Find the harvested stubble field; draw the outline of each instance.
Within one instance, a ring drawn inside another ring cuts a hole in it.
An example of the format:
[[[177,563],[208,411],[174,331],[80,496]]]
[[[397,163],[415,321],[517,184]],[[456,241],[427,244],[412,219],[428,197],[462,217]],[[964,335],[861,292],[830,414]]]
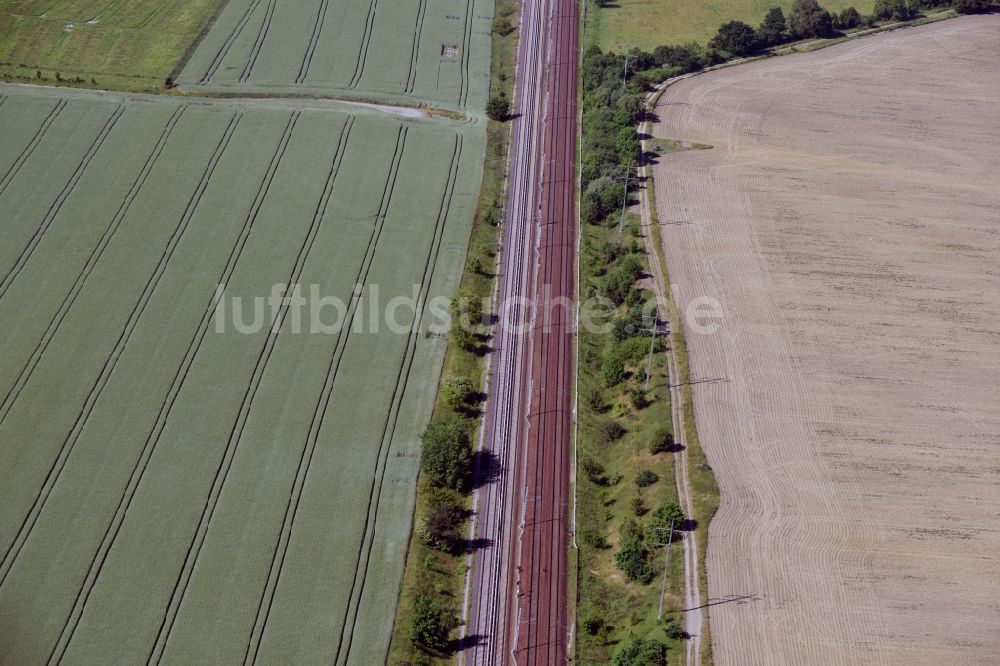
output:
[[[243,296],[243,321],[253,322],[253,297],[268,297],[274,284],[318,285],[321,296],[343,299],[348,322],[367,322],[375,285],[383,305],[394,296],[451,294],[463,262],[482,166],[482,132],[431,118],[414,123],[381,113],[320,102],[229,102],[0,87],[0,380],[0,663],[37,663],[61,657],[72,663],[204,662],[376,663],[386,652],[409,530],[419,451],[418,435],[429,416],[445,340],[427,335],[427,311],[414,334],[350,327],[342,334],[310,334],[306,313],[300,334],[288,310],[281,325],[241,334],[231,322],[219,333],[215,316],[216,284],[225,284],[225,303]],[[404,306],[395,315],[402,324],[414,316]]]
[[[274,94],[330,95],[461,109],[483,109],[489,82],[490,33],[493,11],[492,0],[310,0],[294,3],[279,3],[274,0],[231,0],[223,11],[177,80],[186,89],[220,91],[252,91]]]
[[[58,71],[64,79],[80,77],[88,83],[94,78],[98,86],[134,90],[159,88],[219,4],[219,0],[187,0],[182,3],[160,0],[0,0],[0,75],[35,79],[39,71],[50,83]]]
[[[872,37],[810,53],[727,68],[671,85],[657,105],[654,136],[708,143],[716,148],[661,156],[655,168],[656,194],[668,262],[682,310],[697,296],[717,298],[725,312],[715,335],[687,331],[697,422],[705,451],[721,486],[722,504],[711,526],[707,560],[714,659],[718,664],[983,664],[1000,655],[1000,428],[1000,270],[1000,69],[1000,15],[963,18]]]

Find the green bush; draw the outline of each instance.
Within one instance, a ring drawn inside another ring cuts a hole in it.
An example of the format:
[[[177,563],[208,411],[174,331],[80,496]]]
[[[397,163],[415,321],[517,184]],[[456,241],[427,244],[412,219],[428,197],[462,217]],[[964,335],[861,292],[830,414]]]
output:
[[[653,434],[648,444],[648,452],[654,455],[665,452],[669,452],[672,448],[674,443],[673,433],[666,427],[660,426]]]
[[[590,615],[585,618],[582,624],[585,631],[590,635],[595,636],[599,631],[603,625],[603,620],[600,616],[594,615]]]
[[[956,12],[964,14],[972,14],[986,12],[998,8],[989,0],[954,0],[952,6]]]
[[[737,56],[745,56],[757,50],[760,44],[757,34],[751,26],[741,21],[731,21],[721,25],[717,33],[709,43],[709,47],[725,51]]]
[[[510,35],[514,30],[514,26],[510,20],[510,19],[505,16],[501,16],[494,19],[492,25],[492,32],[497,35],[504,37]]]
[[[580,466],[587,479],[598,485],[606,484],[605,469],[603,465],[592,458],[588,457],[581,458]]]
[[[658,475],[654,472],[647,469],[642,469],[636,475],[634,481],[635,485],[640,488],[649,486],[657,482],[659,479]]]
[[[596,413],[602,413],[607,410],[607,404],[602,390],[597,385],[584,389],[583,395],[585,404]]]
[[[685,522],[686,518],[680,506],[674,501],[671,500],[666,502],[659,507],[651,514],[648,525],[651,538],[661,541],[669,536],[665,532],[670,531],[669,538],[672,540],[674,536],[681,528]],[[673,526],[672,532],[671,525]]]
[[[632,518],[625,518],[622,522],[619,532],[619,541],[623,543],[630,540],[634,540],[643,541],[645,537],[645,533],[639,522]]]
[[[465,425],[456,416],[438,417],[428,425],[422,436],[421,468],[432,485],[463,491],[471,481],[472,463],[470,439]]]
[[[438,505],[431,508],[428,514],[422,521],[418,529],[418,536],[424,545],[445,552],[452,552],[460,541],[459,529],[464,521],[464,511],[458,506]]]
[[[636,409],[639,410],[643,409],[648,406],[649,402],[647,396],[646,390],[641,385],[637,385],[630,388],[628,392],[630,400]]]
[[[765,45],[775,45],[781,43],[787,39],[787,23],[783,12],[780,7],[775,7],[770,9],[758,29],[758,39]]]
[[[622,359],[616,356],[611,356],[604,361],[601,372],[601,379],[604,386],[610,388],[620,384],[625,378],[625,369]]]
[[[855,7],[848,7],[841,12],[838,18],[838,27],[841,29],[851,29],[860,26],[862,22],[862,16]]]
[[[631,641],[617,652],[614,657],[614,666],[666,666],[666,646],[652,638],[639,638],[633,637]]]
[[[913,13],[906,3],[906,0],[875,0],[873,11],[873,16],[880,20],[894,20],[899,21],[906,20],[912,17]]]
[[[609,444],[617,441],[623,437],[626,432],[625,428],[619,421],[612,419],[601,419],[595,426],[595,431],[598,438],[602,443]]]
[[[603,549],[608,546],[604,537],[596,531],[585,527],[581,532],[580,536],[585,545],[595,549]]]
[[[504,121],[508,119],[510,114],[510,102],[502,92],[500,94],[491,96],[486,106],[486,113],[489,118],[495,121]]]
[[[624,574],[628,580],[642,584],[647,584],[653,579],[653,573],[648,560],[648,552],[640,540],[633,538],[624,541],[615,556],[616,565]]]
[[[673,640],[680,640],[686,638],[687,635],[678,619],[670,617],[672,618],[665,618],[665,621],[663,629],[666,636]]]
[[[833,33],[832,17],[828,11],[822,8],[816,0],[795,0],[789,16],[788,25],[791,36],[796,39],[815,37],[826,37]]]
[[[441,392],[445,402],[451,409],[458,411],[467,408],[473,401],[478,393],[477,388],[471,379],[464,377],[446,377],[442,382]]]
[[[421,593],[415,600],[412,623],[409,632],[409,638],[414,645],[427,649],[438,651],[444,650],[448,644],[448,636],[454,624],[453,620],[445,610],[440,608],[434,598]]]

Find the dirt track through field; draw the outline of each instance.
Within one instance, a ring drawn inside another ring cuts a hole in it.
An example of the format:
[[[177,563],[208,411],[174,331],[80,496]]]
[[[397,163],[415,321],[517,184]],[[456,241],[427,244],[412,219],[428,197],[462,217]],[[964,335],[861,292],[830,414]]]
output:
[[[654,168],[657,203],[667,257],[681,313],[700,296],[718,299],[724,313],[714,334],[702,334],[686,319],[698,431],[722,492],[722,506],[711,525],[707,557],[713,654],[717,664],[994,664],[1000,647],[1000,269],[1000,15],[962,18],[875,36],[815,52],[724,69],[676,83],[659,100],[652,136],[713,144],[714,149],[666,155]]]

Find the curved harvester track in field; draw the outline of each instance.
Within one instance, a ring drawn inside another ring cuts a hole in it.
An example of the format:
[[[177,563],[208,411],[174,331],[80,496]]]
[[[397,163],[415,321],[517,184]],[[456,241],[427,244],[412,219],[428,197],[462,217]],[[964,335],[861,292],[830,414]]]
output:
[[[719,664],[986,664],[1000,654],[1000,559],[998,456],[1000,448],[1000,363],[1000,277],[995,262],[1000,253],[1000,73],[1000,15],[969,17],[887,33],[813,52],[722,69],[673,84],[658,101],[652,136],[711,144],[715,149],[667,154],[654,167],[656,195],[668,265],[681,313],[701,296],[719,301],[723,315],[719,320],[685,322],[699,435],[721,488],[722,504],[711,525],[707,561],[713,658]]]

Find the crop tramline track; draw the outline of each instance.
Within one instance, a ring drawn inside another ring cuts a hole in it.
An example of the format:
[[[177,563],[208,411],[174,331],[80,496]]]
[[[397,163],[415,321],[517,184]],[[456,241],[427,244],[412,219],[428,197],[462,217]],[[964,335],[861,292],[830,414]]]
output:
[[[169,119],[152,151],[143,166],[140,172],[98,243],[89,256],[87,262],[64,299],[16,380],[0,405],[0,424],[4,420],[37,366],[70,309],[71,309],[84,286],[131,207],[134,200],[144,185],[149,174],[164,148],[174,128],[187,106],[179,106]],[[0,564],[0,582],[4,574],[4,567]]]
[[[335,663],[349,663],[359,608],[368,583],[367,572],[370,561],[372,547],[378,525],[378,505],[380,501],[388,455],[416,351],[424,307],[436,266],[445,225],[456,185],[463,144],[463,136],[459,133],[456,138],[451,168],[434,231],[434,236],[425,261],[413,324],[407,340],[407,348],[394,387],[392,402],[384,424],[377,456],[376,470],[369,493],[368,508],[365,523],[365,537],[358,555],[347,612],[351,617],[345,650],[343,637],[338,645]]]
[[[372,33],[377,9],[377,0],[371,0],[365,26],[362,43],[358,53],[355,71],[347,88],[353,89],[358,86],[362,77]]]
[[[330,0],[321,0],[320,5],[310,38],[309,44],[303,59],[296,81],[297,84],[303,84],[307,75],[325,22],[326,14]]]
[[[513,492],[512,476],[508,474],[513,449],[510,406],[513,401],[520,378],[518,367],[520,357],[516,343],[517,331],[523,316],[520,302],[524,292],[524,263],[530,240],[525,233],[533,215],[527,199],[531,187],[533,120],[540,89],[534,83],[538,67],[538,52],[540,3],[523,2],[521,9],[521,33],[514,100],[521,119],[514,121],[511,157],[508,175],[509,195],[503,242],[503,265],[498,293],[497,357],[484,425],[487,435],[481,445],[494,455],[495,479],[477,493],[473,533],[490,544],[473,561],[473,573],[466,581],[471,589],[471,616],[462,628],[462,635],[477,638],[467,652],[459,653],[459,663],[492,663],[504,647],[496,632],[497,619],[506,600],[503,583],[503,558],[514,502],[504,499]]]
[[[246,63],[239,79],[240,83],[246,83],[254,67],[267,35],[273,16],[276,4],[276,0],[269,0],[263,21]]]
[[[206,84],[213,78],[235,42],[239,37],[262,0],[253,0],[250,4],[237,24],[213,59],[205,73],[199,81],[200,84]]]
[[[0,300],[4,297],[11,284],[19,274],[36,248],[69,197],[93,159],[125,111],[125,104],[120,104],[111,115],[104,125],[87,152],[80,161],[69,180],[48,210],[42,222],[18,257],[14,265],[0,283]],[[0,421],[7,413],[0,410]]]
[[[323,422],[330,404],[330,400],[350,331],[354,329],[354,322],[367,280],[388,211],[405,147],[408,128],[404,126],[399,129],[394,155],[374,226],[344,319],[348,335],[339,334],[332,354],[323,388],[313,412],[309,432],[304,443],[281,526],[272,557],[267,578],[259,600],[254,623],[245,652],[244,663],[256,663],[284,565],[303,491]]]
[[[164,252],[158,265],[120,335],[115,347],[105,361],[102,371],[89,392],[86,401],[71,430],[60,450],[19,529],[0,562],[0,587],[5,582],[8,574],[35,525],[56,482],[97,401],[148,302],[149,298],[177,244],[173,241]],[[73,303],[75,299],[134,200],[171,133],[185,107],[180,107],[170,119],[154,150],[98,246],[91,255],[87,265],[60,309],[55,316],[35,353],[23,370],[14,388],[8,396],[11,405],[15,402],[38,362]],[[187,225],[187,219],[182,219],[173,235],[178,241]],[[3,415],[9,414],[9,406]]]
[[[11,181],[41,141],[44,135],[69,103],[64,99],[59,99],[53,108],[42,122],[39,128],[8,170],[0,180],[0,195],[2,195]]]
[[[466,21],[463,41],[462,62],[460,69],[460,91],[458,103],[460,108],[465,108],[467,103],[469,84],[469,67],[472,33],[472,27],[474,7],[473,6],[474,0],[466,0]]]
[[[182,605],[192,576],[230,471],[235,456],[243,437],[262,380],[283,327],[284,319],[290,306],[290,299],[283,299],[257,360],[251,380],[246,390],[237,416],[218,467],[195,532],[178,575],[155,640],[146,663],[160,663],[173,629],[174,623]],[[290,289],[298,284],[326,212],[349,139],[354,120],[351,115],[341,130],[337,145],[321,196],[286,283]]]
[[[417,16],[415,23],[413,43],[411,47],[410,64],[408,76],[406,84],[403,91],[407,93],[412,93],[415,82],[419,54],[420,38],[427,5],[427,0],[419,0],[419,6]]]
[[[178,396],[184,387],[189,372],[205,338],[221,295],[214,289],[182,362],[176,373],[150,433],[136,462],[115,512],[95,553],[70,613],[49,658],[50,663],[59,663],[68,648],[85,610],[86,605],[117,537],[139,486],[145,475],[149,461],[159,442]],[[289,142],[301,112],[295,111],[291,115],[264,177],[225,267],[216,284],[227,284],[237,265]],[[235,125],[243,116],[237,112],[204,174],[198,188],[189,201],[183,217],[190,220],[235,129]]]

